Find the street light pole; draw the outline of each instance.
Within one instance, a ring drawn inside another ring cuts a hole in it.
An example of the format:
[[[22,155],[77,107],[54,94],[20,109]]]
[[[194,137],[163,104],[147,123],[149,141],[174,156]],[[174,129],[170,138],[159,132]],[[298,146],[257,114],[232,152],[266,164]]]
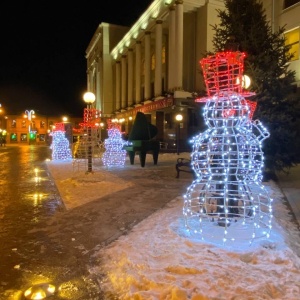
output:
[[[32,124],[32,120],[35,116],[35,111],[33,110],[25,110],[25,117],[28,119],[29,123],[28,127],[29,141],[28,140],[29,144],[31,144],[31,138]]]
[[[177,144],[176,142],[177,150],[177,155],[179,155],[180,143],[180,123],[183,119],[183,116],[181,114],[177,114],[175,118],[177,122],[177,134],[176,132],[177,140]]]
[[[86,92],[83,97],[84,100],[87,105],[87,115],[86,113],[87,118],[88,119],[84,121],[87,123],[88,135],[88,145],[87,154],[88,164],[88,168],[86,173],[92,173],[92,147],[91,124],[92,120],[91,119],[91,112],[92,104],[93,104],[95,100],[95,96],[94,94],[90,92]]]

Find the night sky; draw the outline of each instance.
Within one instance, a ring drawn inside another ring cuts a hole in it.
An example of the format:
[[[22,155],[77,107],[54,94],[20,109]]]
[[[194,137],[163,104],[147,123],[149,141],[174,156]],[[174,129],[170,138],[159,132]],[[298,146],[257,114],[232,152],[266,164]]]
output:
[[[152,2],[151,0],[101,1],[62,1],[28,0],[26,1],[1,1],[0,8],[0,103],[5,110],[6,114],[17,114],[22,113],[27,109],[32,109],[41,114],[56,115],[82,116],[85,105],[82,97],[87,85],[85,52],[92,37],[100,23],[105,22],[120,25],[131,26],[147,8]]]

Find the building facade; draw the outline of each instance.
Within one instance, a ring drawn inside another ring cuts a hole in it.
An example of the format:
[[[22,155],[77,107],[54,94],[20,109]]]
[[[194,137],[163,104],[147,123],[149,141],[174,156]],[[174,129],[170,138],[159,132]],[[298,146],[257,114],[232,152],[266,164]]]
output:
[[[202,108],[199,103],[195,103],[194,99],[204,90],[204,86],[199,63],[207,51],[213,51],[212,37],[214,33],[211,26],[220,23],[217,14],[218,9],[225,10],[224,0],[154,0],[131,28],[126,28],[101,22],[86,50],[87,68],[87,89],[96,95],[95,107],[102,112],[102,118],[115,118],[122,122],[122,130],[129,132],[135,116],[138,111],[144,112],[150,122],[158,127],[158,133],[157,138],[172,147],[176,147],[176,129],[180,128],[182,144],[197,133],[202,127]],[[286,32],[287,42],[293,43],[294,50],[299,48],[299,25],[300,1],[286,0],[262,0],[263,4],[274,30],[287,23]],[[299,87],[300,72],[299,63],[299,50],[291,64],[291,68],[296,70],[297,83]],[[178,114],[183,115],[179,125],[175,118]]]
[[[300,86],[300,68],[299,51],[300,43],[299,45],[300,29],[300,0],[262,0],[266,13],[267,17],[270,22],[273,31],[277,31],[279,27],[285,27],[285,34],[286,44],[290,45],[291,47],[290,51],[294,56],[289,66],[290,69],[295,71],[296,75],[296,84],[299,90]]]
[[[80,128],[80,123],[82,123],[82,118],[71,118],[65,121],[63,121],[61,117],[53,116],[47,116],[35,114],[33,110],[29,110],[22,114],[16,115],[5,115],[1,116],[0,129],[0,135],[6,144],[31,144],[50,145],[52,140],[51,137],[51,133],[55,128],[55,123],[60,123],[65,122],[65,126],[66,134],[69,138],[69,142],[73,144],[73,137],[76,133],[74,134],[76,128]]]

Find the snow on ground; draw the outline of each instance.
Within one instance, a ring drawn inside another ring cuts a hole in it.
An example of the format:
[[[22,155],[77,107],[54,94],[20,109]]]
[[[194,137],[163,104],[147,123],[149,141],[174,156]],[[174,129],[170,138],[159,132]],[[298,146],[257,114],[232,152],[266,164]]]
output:
[[[99,283],[110,299],[109,295],[115,299],[158,300],[202,300],[209,299],[220,300],[271,299],[298,300],[300,293],[300,236],[296,225],[292,223],[288,208],[284,203],[283,194],[273,181],[265,183],[274,200],[273,207],[274,214],[273,225],[270,238],[254,241],[250,246],[248,243],[238,247],[223,245],[213,240],[205,242],[194,236],[189,235],[184,228],[184,221],[182,213],[183,203],[183,196],[179,195],[169,203],[167,207],[158,211],[135,226],[133,230],[96,253],[98,264],[90,267],[90,272],[99,278]],[[107,193],[123,189],[133,183],[120,180],[111,172],[104,171],[93,177],[93,183],[79,172],[74,176],[73,166],[69,164],[69,170],[64,163],[48,162],[49,168],[68,207],[80,205],[80,201],[90,201],[96,197],[91,186],[101,185]],[[76,194],[71,194],[70,185],[76,185]],[[169,160],[169,156],[165,155],[159,158]]]

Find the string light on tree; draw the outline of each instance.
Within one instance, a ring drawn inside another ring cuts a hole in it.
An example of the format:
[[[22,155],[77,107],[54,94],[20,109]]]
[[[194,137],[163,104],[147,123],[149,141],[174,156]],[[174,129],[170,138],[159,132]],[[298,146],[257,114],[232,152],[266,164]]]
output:
[[[69,142],[65,135],[64,124],[65,123],[56,123],[55,126],[55,130],[51,133],[52,139],[52,143],[50,147],[51,150],[52,148],[52,160],[68,160],[72,159],[72,155],[70,147]]]
[[[269,237],[272,226],[272,200],[262,183],[262,172],[264,156],[262,150],[262,141],[269,136],[269,132],[258,120],[252,121],[252,116],[256,106],[253,102],[246,100],[247,96],[255,94],[244,90],[242,85],[244,53],[238,52],[221,52],[201,60],[208,97],[195,100],[199,102],[206,102],[204,109],[204,118],[208,129],[192,139],[193,149],[191,156],[192,166],[197,176],[185,194],[183,211],[186,227],[190,233],[198,235],[204,240],[218,242],[226,245],[241,242],[252,243],[254,239],[262,237]]]

